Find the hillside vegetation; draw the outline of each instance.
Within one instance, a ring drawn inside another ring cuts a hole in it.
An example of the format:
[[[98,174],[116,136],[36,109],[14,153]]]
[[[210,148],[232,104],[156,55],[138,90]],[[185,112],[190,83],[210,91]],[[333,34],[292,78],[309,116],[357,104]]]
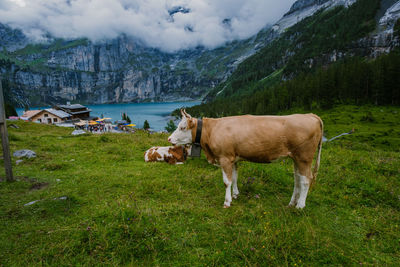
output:
[[[349,104],[400,105],[400,50],[397,49],[372,61],[357,57],[345,59],[326,67],[320,67],[314,72],[300,74],[291,80],[271,85],[271,80],[259,83],[252,94],[239,96],[221,97],[212,102],[186,109],[195,116],[203,116],[216,117],[241,114],[274,114],[278,112],[295,108],[304,108],[309,110],[322,108],[326,109],[341,104]],[[179,113],[175,111],[175,115]]]
[[[289,266],[358,265],[394,266],[400,259],[400,171],[400,107],[371,107],[341,106],[334,109],[316,112],[325,122],[325,135],[329,138],[355,128],[354,133],[323,145],[322,160],[318,178],[308,197],[306,209],[302,210],[287,208],[293,190],[293,168],[290,159],[269,165],[244,162],[239,163],[239,198],[233,202],[231,209],[223,209],[224,187],[220,169],[207,163],[206,158],[190,159],[183,165],[169,165],[165,163],[144,163],[143,154],[150,146],[167,145],[165,134],[148,134],[139,130],[134,134],[114,134],[71,136],[69,129],[23,122],[7,122],[19,125],[19,129],[9,128],[12,151],[25,148],[34,150],[38,156],[13,166],[18,181],[12,183],[0,182],[0,265],[9,266],[50,265],[54,266],[75,265],[128,265],[139,266],[154,265],[177,266],[266,266],[270,265]],[[23,205],[35,200],[40,201],[28,206]]]

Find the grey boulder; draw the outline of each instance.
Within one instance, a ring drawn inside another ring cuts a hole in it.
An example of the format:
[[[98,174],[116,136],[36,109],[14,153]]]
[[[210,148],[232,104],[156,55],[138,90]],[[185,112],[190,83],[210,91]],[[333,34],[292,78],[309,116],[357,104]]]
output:
[[[13,156],[19,158],[25,157],[27,158],[31,158],[36,157],[36,153],[33,151],[26,149],[22,149],[24,150],[18,150],[13,153]]]
[[[87,133],[86,132],[82,130],[75,130],[70,134],[75,135],[79,135]]]

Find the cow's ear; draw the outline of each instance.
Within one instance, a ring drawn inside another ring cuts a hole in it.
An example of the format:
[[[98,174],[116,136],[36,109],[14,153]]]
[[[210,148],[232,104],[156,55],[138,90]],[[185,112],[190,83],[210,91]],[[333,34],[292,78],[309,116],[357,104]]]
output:
[[[190,119],[189,117],[187,121],[188,123],[188,129],[191,129],[195,127],[195,118],[194,120],[191,116]]]
[[[183,109],[180,109],[180,111],[183,119],[184,116],[185,118],[186,116]]]

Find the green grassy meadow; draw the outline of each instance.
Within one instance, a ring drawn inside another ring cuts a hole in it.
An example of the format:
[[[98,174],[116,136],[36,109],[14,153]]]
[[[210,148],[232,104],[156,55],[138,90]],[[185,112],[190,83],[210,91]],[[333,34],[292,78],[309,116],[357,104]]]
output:
[[[206,162],[204,155],[199,159],[189,159],[184,165],[171,165],[164,163],[145,163],[143,157],[145,151],[152,146],[168,145],[167,134],[148,134],[139,130],[133,134],[114,134],[71,136],[72,129],[42,125],[20,121],[7,123],[19,125],[20,129],[8,128],[11,150],[32,149],[38,156],[16,165],[13,157],[13,170],[18,182],[4,182],[4,168],[0,169],[0,246],[0,266],[25,266],[40,265],[63,266],[112,265],[143,266],[288,266],[355,265],[397,266],[400,261],[400,107],[340,106],[327,111],[313,111],[324,119],[325,135],[329,138],[355,128],[355,133],[323,145],[321,166],[317,180],[308,196],[305,209],[299,210],[287,207],[293,190],[293,168],[291,160],[270,164],[239,163],[239,198],[233,201],[230,209],[223,209],[225,189],[220,169]],[[41,200],[29,206],[23,205],[34,200]],[[65,195],[67,200],[57,199]]]

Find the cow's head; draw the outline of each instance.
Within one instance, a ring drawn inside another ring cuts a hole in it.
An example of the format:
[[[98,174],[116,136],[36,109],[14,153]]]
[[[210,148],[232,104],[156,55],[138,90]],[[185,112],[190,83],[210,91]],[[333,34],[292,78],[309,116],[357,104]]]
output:
[[[193,119],[190,115],[186,113],[186,111],[181,109],[182,118],[176,130],[169,136],[168,141],[173,144],[176,145],[182,145],[189,144],[193,142],[192,137],[192,130],[195,126],[195,119]]]

